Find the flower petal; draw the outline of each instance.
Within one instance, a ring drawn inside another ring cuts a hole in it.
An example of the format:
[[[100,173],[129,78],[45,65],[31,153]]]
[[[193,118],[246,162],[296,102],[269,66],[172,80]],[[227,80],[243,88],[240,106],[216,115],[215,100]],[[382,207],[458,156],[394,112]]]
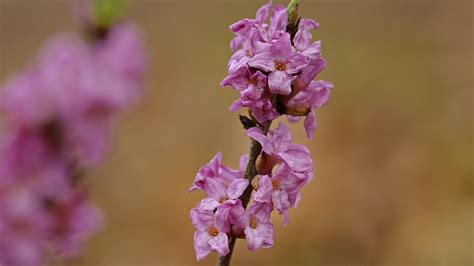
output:
[[[249,216],[255,217],[259,222],[266,223],[269,221],[271,212],[272,210],[272,204],[270,203],[264,203],[254,202],[249,206],[248,211]]]
[[[230,25],[229,29],[234,32],[240,35],[246,35],[252,26],[256,24],[258,22],[254,19],[251,19],[245,18]]]
[[[236,170],[231,168],[224,165],[221,165],[219,173],[219,177],[223,179],[226,182],[233,182],[231,181],[237,178],[241,178],[243,177],[243,173],[239,170]]]
[[[238,35],[236,36],[231,40],[230,47],[232,52],[236,52],[239,48],[240,47],[241,47],[243,39],[242,36]]]
[[[242,178],[236,178],[238,179],[234,179],[228,187],[227,190],[227,197],[230,199],[238,199],[243,193],[247,187],[249,183],[250,182],[246,179]]]
[[[298,30],[293,39],[294,45],[295,43],[295,47],[298,51],[302,51],[306,49],[307,49],[312,38],[311,30],[315,29],[316,28],[320,25],[313,20],[304,18],[299,21],[298,26]]]
[[[265,51],[259,54],[258,54],[253,57],[248,61],[248,65],[255,68],[268,72],[275,71],[275,65],[274,58],[273,54],[269,51]]]
[[[301,172],[299,173],[310,171],[312,167],[312,161],[308,149],[304,145],[294,144],[289,144],[287,151],[278,153],[278,155],[282,160],[286,162],[291,169],[296,172]]]
[[[304,126],[306,134],[308,139],[312,139],[314,132],[315,131],[317,127],[315,114],[314,109],[311,109],[311,110],[306,117],[304,121]]]
[[[245,232],[247,243],[247,245],[248,249],[254,251],[262,247],[263,244],[265,239],[256,229],[253,229],[249,227],[246,227],[244,232]]]
[[[286,64],[286,73],[291,74],[295,74],[299,72],[309,64],[310,60],[310,58],[304,55],[297,52],[294,52],[288,60]]]
[[[266,176],[259,176],[258,189],[253,195],[253,199],[255,202],[264,203],[271,203],[272,201],[272,197],[273,189],[272,182],[269,176],[265,175]]]
[[[197,231],[194,234],[194,246],[196,255],[196,259],[199,261],[203,260],[210,252],[211,251],[211,247],[208,242],[211,238],[211,237],[207,232],[203,232]]]
[[[248,224],[248,218],[240,200],[237,200],[235,204],[230,210],[229,216],[228,219],[233,228],[238,227],[236,228],[244,229]]]
[[[268,82],[269,84],[269,89],[271,93],[285,95],[289,95],[291,92],[291,84],[293,80],[295,77],[286,73],[287,72],[281,71],[278,71],[270,73]]]
[[[204,231],[208,229],[213,223],[214,216],[212,211],[205,211],[201,210],[198,208],[192,208],[190,212],[190,218],[193,225],[196,229],[200,231]]]
[[[290,205],[288,198],[288,193],[287,193],[283,190],[275,190],[272,195],[272,198],[275,209],[276,210],[281,214],[282,213],[286,210],[289,209]]]
[[[218,201],[222,200],[221,199],[226,197],[226,187],[223,181],[223,180],[218,179],[214,178],[205,178],[203,187],[204,191],[208,197],[211,197]]]
[[[230,228],[229,219],[229,214],[231,209],[235,204],[236,200],[229,200],[218,206],[214,216],[214,219],[213,223],[216,228],[219,232],[225,232],[225,233],[229,232]]]
[[[242,66],[229,74],[220,84],[222,87],[229,86],[237,90],[242,90],[246,89],[249,85],[249,82],[248,82],[250,75],[248,68],[246,66]]]
[[[312,105],[318,108],[322,107],[323,106],[329,101],[331,94],[331,89],[334,87],[332,83],[322,80],[320,80],[315,82],[311,82],[308,88],[308,92],[309,90],[312,95],[311,98]]]
[[[273,148],[269,142],[266,136],[262,133],[261,129],[256,127],[252,127],[246,131],[246,136],[247,136],[255,140],[261,144],[262,146],[262,150],[267,153],[271,153],[273,152]]]
[[[220,233],[216,236],[210,239],[208,242],[212,250],[216,251],[219,255],[220,256],[225,256],[229,253],[229,249],[228,240],[227,234],[220,232],[218,232]]]
[[[230,111],[235,112],[239,109],[243,107],[244,106],[241,99],[240,98],[238,99],[237,100],[233,102],[229,108]]]
[[[313,62],[313,60],[311,63],[301,70],[301,73],[297,78],[294,83],[294,89],[298,91],[300,91],[306,89],[313,79],[325,68],[327,64],[325,59],[321,58],[319,58],[319,59]]]
[[[217,152],[216,154],[211,160],[208,164],[207,166],[213,171],[214,175],[209,176],[209,177],[213,177],[217,176],[219,169],[220,164],[221,166],[222,154],[221,152]]]
[[[198,208],[204,211],[214,211],[220,203],[215,199],[213,198],[206,198],[202,200],[201,200],[199,204],[198,203]]]
[[[268,3],[260,8],[259,9],[256,14],[256,19],[260,24],[262,23],[268,18],[269,12],[272,6],[272,1],[270,0]]]
[[[289,194],[289,201],[291,205],[292,208],[296,208],[301,198],[301,194],[300,192],[297,192]]]
[[[269,137],[274,145],[279,147],[280,148],[285,147],[286,150],[286,144],[288,144],[292,141],[292,137],[291,133],[289,129],[285,124],[280,122],[277,128],[269,132]]]
[[[273,10],[273,15],[270,21],[270,25],[268,31],[271,38],[274,38],[278,32],[282,32],[286,31],[286,28],[288,24],[288,14],[287,10],[284,6],[280,5],[277,5]]]
[[[317,41],[312,44],[308,46],[305,50],[301,51],[301,55],[302,54],[313,60],[317,60],[320,56],[321,52],[321,41]]]
[[[262,246],[264,248],[270,248],[273,246],[274,240],[274,225],[269,222],[267,223],[260,223],[256,228],[260,235],[264,237],[264,240]]]
[[[284,62],[286,62],[288,58],[292,55],[293,51],[293,49],[291,43],[290,35],[286,32],[285,34],[271,45],[270,50],[270,51],[273,55],[275,59]]]
[[[273,176],[273,180],[277,180],[279,184],[279,188],[289,193],[293,193],[299,191],[309,180],[311,176],[311,172],[303,173],[296,173],[291,170],[286,164],[280,164],[276,169]]]
[[[253,54],[256,55],[261,53],[270,49],[271,45],[270,43],[259,41],[255,41],[257,42],[253,43],[252,50]]]
[[[236,51],[231,57],[229,60],[228,64],[228,68],[229,72],[233,72],[242,67],[246,67],[246,65],[250,58],[246,50],[241,49],[241,50]]]
[[[239,168],[242,173],[244,173],[248,162],[248,154],[245,154],[241,156],[239,162]]]

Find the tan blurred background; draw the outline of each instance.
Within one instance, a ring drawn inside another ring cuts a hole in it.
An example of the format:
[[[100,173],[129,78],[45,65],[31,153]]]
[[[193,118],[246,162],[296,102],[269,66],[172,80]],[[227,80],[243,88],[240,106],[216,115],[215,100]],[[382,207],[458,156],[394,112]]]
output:
[[[317,20],[322,24],[315,36],[323,41],[323,53],[330,64],[320,78],[331,81],[336,85],[332,101],[318,112],[319,127],[313,141],[305,140],[301,124],[292,128],[297,143],[307,143],[313,155],[317,178],[305,188],[299,208],[290,211],[290,224],[286,227],[281,226],[281,217],[274,217],[276,228],[274,249],[251,252],[246,249],[244,241],[238,240],[232,265],[337,265],[450,266],[473,265],[473,162],[472,158],[473,42],[473,1],[435,0],[301,0],[300,14]],[[221,89],[218,84],[225,75],[231,36],[227,26],[242,17],[253,17],[258,7],[267,1],[235,0],[230,1],[208,0],[137,0],[130,11],[145,32],[152,63],[149,74],[148,93],[142,105],[126,117],[117,135],[117,144],[107,163],[89,173],[93,197],[106,216],[106,227],[90,241],[83,258],[63,264],[78,266],[213,265],[215,254],[201,263],[195,262],[192,237],[193,229],[187,213],[204,194],[187,192],[196,171],[219,150],[223,152],[225,163],[235,168],[241,154],[246,153],[248,142],[235,114],[226,109],[238,95],[229,88]],[[55,32],[77,28],[71,16],[70,6],[66,0],[0,0],[0,81],[22,68],[41,46],[42,41]]]

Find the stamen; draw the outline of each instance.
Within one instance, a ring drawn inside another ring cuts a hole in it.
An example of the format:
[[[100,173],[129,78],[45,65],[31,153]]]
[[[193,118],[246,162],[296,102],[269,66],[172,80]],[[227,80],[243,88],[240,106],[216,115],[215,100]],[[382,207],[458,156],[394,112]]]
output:
[[[279,182],[275,180],[272,180],[272,186],[274,190],[279,190],[280,189],[279,184]]]
[[[209,234],[213,237],[217,236],[219,232],[217,230],[215,227],[213,227],[209,229]]]
[[[220,199],[219,202],[221,204],[228,200],[228,198],[226,197],[224,197]]]
[[[282,62],[276,62],[275,67],[277,71],[285,71],[286,69],[286,65]]]
[[[249,224],[250,228],[255,229],[257,226],[257,220],[255,218],[251,218],[249,222]]]

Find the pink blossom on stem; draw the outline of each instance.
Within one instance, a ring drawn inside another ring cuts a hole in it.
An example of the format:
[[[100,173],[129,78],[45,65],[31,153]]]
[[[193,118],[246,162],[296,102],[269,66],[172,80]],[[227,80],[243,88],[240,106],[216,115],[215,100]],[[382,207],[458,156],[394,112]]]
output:
[[[331,91],[333,87],[332,83],[325,81],[322,80],[318,81],[312,81],[305,89],[300,92],[292,99],[288,102],[288,106],[297,108],[300,107],[304,107],[310,110],[305,119],[304,124],[305,129],[307,137],[311,139],[313,135],[316,128],[316,123],[315,110],[325,105],[330,99]]]
[[[255,202],[248,208],[247,213],[249,221],[248,225],[245,228],[245,233],[247,244],[248,249],[253,251],[258,249],[262,247],[265,248],[271,248],[273,245],[273,238],[274,226],[269,220],[272,209],[272,205],[269,203],[259,203]]]
[[[285,33],[280,39],[271,44],[268,51],[263,52],[253,57],[249,62],[249,66],[259,69],[266,72],[270,72],[268,79],[268,83],[270,92],[276,94],[289,95],[291,92],[291,83],[295,78],[294,74],[296,74],[309,63],[309,58],[297,52],[293,51],[289,34]]]
[[[281,162],[287,164],[290,169],[295,172],[306,172],[312,170],[312,162],[309,151],[304,145],[296,144],[291,143],[292,137],[288,128],[281,122],[277,128],[269,131],[267,135],[263,134],[261,129],[254,127],[247,130],[246,135],[260,143],[263,151],[266,155],[274,158]]]
[[[216,251],[220,256],[224,256],[228,254],[229,250],[227,232],[229,226],[226,221],[222,221],[222,217],[216,214],[211,210],[203,210],[197,207],[191,210],[190,214],[190,218],[197,231],[194,234],[194,243],[196,255],[196,259],[199,261],[203,259],[212,251]]]
[[[323,106],[329,99],[333,85],[326,81],[313,81],[328,64],[321,54],[321,40],[313,41],[312,30],[319,28],[319,24],[312,19],[298,18],[297,12],[298,0],[292,0],[288,8],[278,5],[272,8],[271,1],[258,10],[255,18],[245,18],[231,25],[230,29],[235,35],[230,44],[233,53],[227,64],[228,75],[221,81],[221,86],[229,86],[239,92],[239,98],[233,102],[229,108],[232,112],[247,107],[250,116],[240,116],[240,120],[246,131],[246,135],[252,139],[249,156],[242,161],[238,170],[233,170],[221,164],[221,153],[217,154],[210,163],[200,168],[190,190],[203,190],[207,196],[191,211],[191,219],[197,230],[194,241],[197,260],[201,260],[213,250],[219,254],[217,265],[229,265],[236,238],[246,238],[248,250],[273,247],[274,228],[270,221],[270,216],[274,209],[284,217],[283,224],[288,225],[288,213],[290,208],[296,208],[301,198],[301,190],[313,177],[313,163],[308,148],[303,145],[293,143],[293,139],[289,129],[282,122],[275,128],[271,128],[271,123],[281,115],[287,115],[289,122],[295,122],[304,117],[304,127],[308,138],[312,138],[316,125],[315,110]]]
[[[278,166],[276,171],[270,175],[259,176],[258,181],[258,189],[253,195],[253,199],[255,202],[271,204],[279,213],[284,215],[284,224],[288,225],[288,209],[291,207],[295,208],[300,198],[300,191],[303,187],[306,184],[313,178],[312,171],[310,171],[303,173],[296,173],[283,164]]]

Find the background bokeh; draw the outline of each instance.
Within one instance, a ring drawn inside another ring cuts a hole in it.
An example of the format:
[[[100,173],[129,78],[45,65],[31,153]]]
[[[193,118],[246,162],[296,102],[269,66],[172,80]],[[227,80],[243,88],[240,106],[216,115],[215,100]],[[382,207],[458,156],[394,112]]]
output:
[[[243,241],[239,240],[233,258],[234,265],[339,265],[450,266],[473,265],[473,160],[472,156],[473,52],[473,2],[459,0],[301,0],[300,15],[317,19],[322,24],[315,36],[323,41],[323,54],[330,64],[320,77],[336,84],[332,101],[317,113],[319,126],[314,141],[306,141],[301,124],[291,128],[297,142],[307,144],[313,155],[317,178],[304,189],[300,206],[290,211],[290,225],[283,227],[279,216],[272,217],[276,225],[275,246],[272,250],[247,251]],[[232,36],[227,26],[242,17],[253,17],[257,8],[267,1],[235,0],[136,0],[129,13],[143,27],[152,63],[148,78],[148,91],[142,105],[126,116],[116,136],[117,143],[107,163],[89,173],[93,198],[105,215],[106,227],[90,241],[83,258],[57,265],[91,266],[213,265],[215,254],[200,264],[195,262],[192,238],[193,230],[187,213],[203,195],[187,192],[197,170],[218,151],[223,151],[225,163],[235,168],[240,155],[247,152],[248,142],[235,114],[226,109],[238,95],[230,89],[219,88],[219,83],[226,74],[226,62],[231,53],[228,44]],[[55,32],[76,29],[69,2],[64,0],[0,0],[0,80],[4,80],[31,60],[45,39]]]

